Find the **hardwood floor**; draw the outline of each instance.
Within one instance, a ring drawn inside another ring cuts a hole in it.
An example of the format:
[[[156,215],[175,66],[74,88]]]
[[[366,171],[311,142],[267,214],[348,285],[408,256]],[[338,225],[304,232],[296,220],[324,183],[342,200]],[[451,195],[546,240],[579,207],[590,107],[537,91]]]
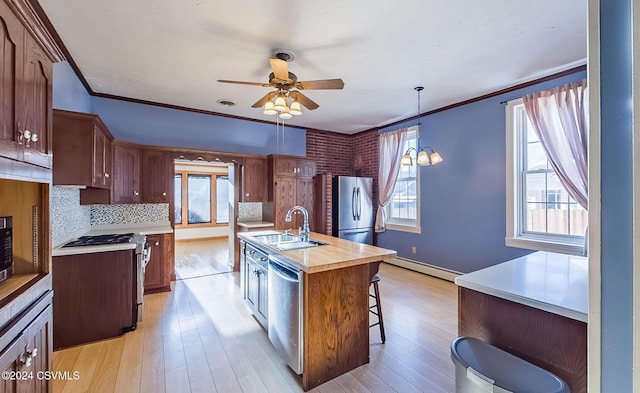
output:
[[[56,371],[79,371],[79,380],[54,381],[54,392],[157,392],[302,392],[300,378],[294,375],[273,349],[266,334],[250,314],[242,299],[238,273],[227,273],[176,281],[172,292],[145,295],[144,320],[136,330],[118,338],[60,351],[54,353],[53,366]],[[370,363],[315,388],[310,392],[331,393],[356,392],[455,392],[454,367],[450,359],[449,345],[457,333],[457,293],[455,284],[383,263],[380,270],[380,290],[386,333],[386,343],[381,345],[378,327],[371,328]]]
[[[228,240],[225,236],[224,238],[212,238],[200,240],[177,241],[175,248],[175,264],[176,276],[177,280],[229,272],[232,270],[229,266],[228,261]]]

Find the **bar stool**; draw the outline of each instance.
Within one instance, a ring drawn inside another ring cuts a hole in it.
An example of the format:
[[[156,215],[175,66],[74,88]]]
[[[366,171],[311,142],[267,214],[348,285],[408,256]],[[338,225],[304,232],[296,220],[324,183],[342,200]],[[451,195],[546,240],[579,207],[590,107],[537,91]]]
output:
[[[386,339],[385,335],[382,311],[381,307],[379,290],[378,285],[380,279],[378,275],[374,275],[371,280],[371,286],[373,284],[374,294],[369,293],[369,296],[375,299],[375,304],[369,306],[369,310],[371,313],[377,316],[377,322],[370,325],[371,328],[379,324],[380,328],[380,334],[382,343],[385,343]]]

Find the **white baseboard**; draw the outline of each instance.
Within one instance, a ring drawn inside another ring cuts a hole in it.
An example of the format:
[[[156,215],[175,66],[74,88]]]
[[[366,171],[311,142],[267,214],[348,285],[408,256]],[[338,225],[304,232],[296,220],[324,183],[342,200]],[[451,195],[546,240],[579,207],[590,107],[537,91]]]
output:
[[[393,259],[385,260],[384,262],[418,272],[436,277],[442,279],[449,281],[454,282],[455,278],[463,273],[458,272],[429,264],[404,258],[395,258]]]

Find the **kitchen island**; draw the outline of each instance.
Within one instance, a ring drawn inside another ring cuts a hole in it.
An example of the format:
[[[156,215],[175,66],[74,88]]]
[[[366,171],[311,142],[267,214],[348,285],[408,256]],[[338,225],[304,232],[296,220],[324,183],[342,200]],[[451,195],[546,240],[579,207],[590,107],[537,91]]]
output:
[[[457,277],[455,282],[459,287],[459,335],[478,338],[552,372],[564,380],[574,392],[586,392],[587,376],[588,269],[588,258],[547,252],[536,252],[525,256]]]
[[[302,273],[302,386],[305,391],[313,388],[338,376],[369,362],[369,288],[372,275],[376,273],[381,260],[395,257],[395,251],[367,245],[312,232],[310,238],[326,244],[320,246],[284,251],[264,244],[257,239],[261,235],[281,233],[273,231],[238,233],[239,238],[269,255],[274,256],[299,269]]]

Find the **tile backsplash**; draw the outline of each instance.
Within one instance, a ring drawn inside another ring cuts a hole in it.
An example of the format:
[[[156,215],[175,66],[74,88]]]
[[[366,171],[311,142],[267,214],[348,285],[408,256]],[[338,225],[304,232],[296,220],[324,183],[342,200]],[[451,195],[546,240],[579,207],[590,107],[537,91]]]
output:
[[[91,225],[128,224],[134,223],[165,222],[169,222],[169,204],[164,203],[160,204],[133,204],[111,205],[92,205],[90,211],[90,221]]]
[[[73,188],[54,186],[51,191],[51,203],[50,207],[51,211],[51,235],[53,244],[57,244],[59,240],[64,238],[73,233],[89,227],[91,223],[91,210],[90,206],[80,205],[80,190],[77,188]]]
[[[238,206],[238,221],[242,222],[251,221],[262,221],[262,203],[258,202],[255,203],[251,202],[241,202]]]

